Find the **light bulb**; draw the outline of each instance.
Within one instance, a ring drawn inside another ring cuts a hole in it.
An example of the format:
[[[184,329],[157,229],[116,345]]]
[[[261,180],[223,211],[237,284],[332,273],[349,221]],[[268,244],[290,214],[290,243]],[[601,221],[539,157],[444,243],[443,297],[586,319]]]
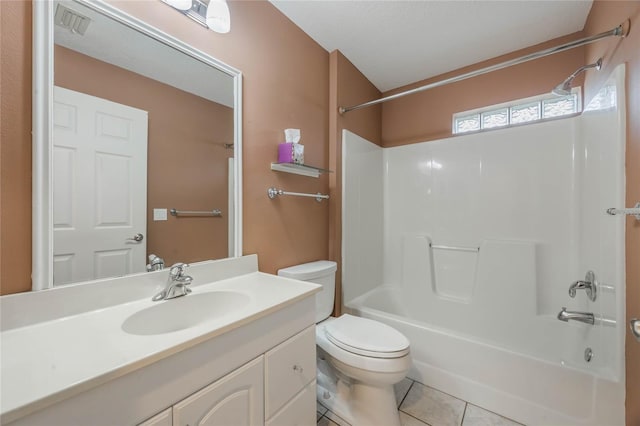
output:
[[[206,21],[207,26],[212,30],[219,33],[228,33],[230,30],[230,14],[228,6],[225,0],[211,0],[209,3],[207,8]]]

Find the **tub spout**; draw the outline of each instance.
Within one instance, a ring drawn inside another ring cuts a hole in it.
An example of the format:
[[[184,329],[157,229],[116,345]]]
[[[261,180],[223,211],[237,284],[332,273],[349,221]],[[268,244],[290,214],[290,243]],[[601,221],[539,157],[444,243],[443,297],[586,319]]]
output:
[[[558,319],[562,321],[567,322],[571,320],[582,322],[587,324],[594,325],[595,319],[593,313],[573,311],[567,311],[564,306],[557,316],[557,320]]]

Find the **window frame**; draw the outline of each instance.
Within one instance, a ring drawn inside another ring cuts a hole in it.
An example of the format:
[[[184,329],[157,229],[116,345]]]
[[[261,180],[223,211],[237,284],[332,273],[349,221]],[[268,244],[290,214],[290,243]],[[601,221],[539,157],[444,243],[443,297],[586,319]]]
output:
[[[575,101],[576,110],[571,113],[550,117],[544,117],[544,101],[552,101],[564,97],[549,93],[516,100],[455,113],[452,116],[452,134],[455,136],[508,128],[553,120],[568,118],[572,117],[581,113],[583,109],[582,102],[582,94],[581,87],[573,87],[570,96],[574,97]],[[523,107],[534,104],[538,104],[538,119],[512,123],[512,108]],[[486,113],[496,112],[507,109],[507,124],[488,127],[483,127],[483,119]],[[458,131],[458,119],[473,117],[476,116],[479,123],[479,129],[464,131]]]

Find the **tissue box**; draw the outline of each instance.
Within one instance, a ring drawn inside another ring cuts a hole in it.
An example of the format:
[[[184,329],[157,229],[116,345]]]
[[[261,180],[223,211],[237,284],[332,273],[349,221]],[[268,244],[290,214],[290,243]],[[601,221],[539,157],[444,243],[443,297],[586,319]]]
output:
[[[278,162],[283,163],[287,163],[304,164],[304,145],[297,143],[280,143],[278,147]]]

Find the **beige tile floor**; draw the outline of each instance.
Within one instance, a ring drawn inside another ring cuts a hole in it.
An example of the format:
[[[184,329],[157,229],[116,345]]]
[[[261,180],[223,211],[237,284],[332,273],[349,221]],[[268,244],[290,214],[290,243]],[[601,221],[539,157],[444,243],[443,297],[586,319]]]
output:
[[[400,412],[400,418],[402,426],[523,426],[518,423],[427,386],[407,378],[395,386],[396,398]],[[346,422],[318,402],[317,409],[317,426],[350,426]]]

